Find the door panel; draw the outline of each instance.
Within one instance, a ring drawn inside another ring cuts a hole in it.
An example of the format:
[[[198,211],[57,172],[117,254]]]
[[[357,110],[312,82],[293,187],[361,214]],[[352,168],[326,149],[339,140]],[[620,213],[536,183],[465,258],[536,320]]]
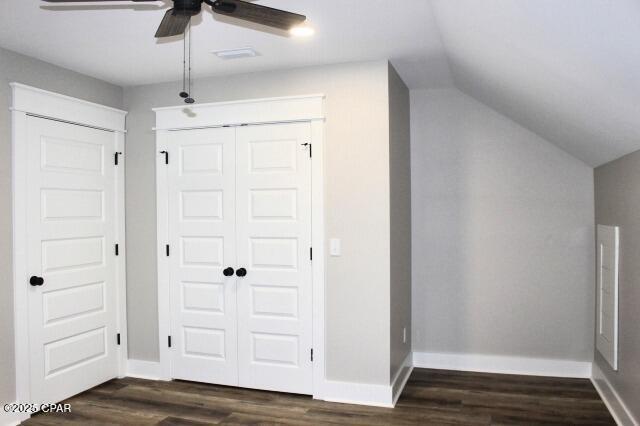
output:
[[[169,173],[170,282],[172,353],[172,378],[230,385],[237,385],[236,278],[223,276],[223,269],[236,266],[235,224],[235,163],[234,128],[219,128],[171,132],[169,136],[170,156]]]
[[[27,238],[28,268],[31,274],[43,277],[43,286],[29,286],[28,299],[32,403],[58,402],[117,376],[116,339],[116,292],[115,261],[113,253],[115,230],[115,181],[114,168],[111,162],[115,146],[115,136],[109,132],[28,116],[28,200],[28,233]]]
[[[309,148],[302,145],[310,141],[310,125],[305,123],[239,127],[236,134],[236,170],[237,194],[236,223],[238,251],[238,267],[245,267],[248,272],[245,278],[238,278],[238,349],[240,386],[287,392],[312,394],[312,372],[310,354],[312,343],[312,299],[310,250],[311,246],[311,165]]]

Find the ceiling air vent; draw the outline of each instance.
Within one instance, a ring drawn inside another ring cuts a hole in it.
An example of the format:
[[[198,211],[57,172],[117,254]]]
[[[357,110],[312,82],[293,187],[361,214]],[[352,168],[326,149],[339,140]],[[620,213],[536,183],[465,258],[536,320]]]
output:
[[[250,47],[245,47],[243,48],[223,50],[211,52],[219,58],[226,60],[254,57],[259,56],[260,54]]]

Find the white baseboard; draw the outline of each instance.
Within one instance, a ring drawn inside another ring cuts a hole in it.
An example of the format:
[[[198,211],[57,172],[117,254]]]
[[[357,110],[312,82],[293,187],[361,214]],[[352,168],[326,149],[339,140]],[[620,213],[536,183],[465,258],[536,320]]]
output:
[[[428,352],[413,352],[413,367],[424,368],[480,372],[493,373],[574,378],[591,378],[591,362],[574,361],[519,357],[470,354],[438,353]]]
[[[409,353],[398,371],[389,385],[367,384],[326,380],[322,386],[323,392],[323,400],[330,402],[393,408],[401,394],[413,370],[413,360],[412,353]]]
[[[323,385],[323,391],[324,395],[322,399],[329,402],[385,407],[393,408],[393,394],[391,385],[367,384],[326,380]]]
[[[403,363],[401,368],[399,369],[391,383],[392,391],[392,405],[395,406],[414,368],[413,363],[413,355],[410,351]]]
[[[614,418],[617,424],[621,426],[637,426],[640,424],[633,416],[622,399],[619,396],[597,364],[593,363],[593,373],[591,379],[592,382],[597,391]]]
[[[162,380],[161,370],[161,366],[159,362],[129,359],[127,362],[127,376],[136,378],[152,380]]]
[[[16,426],[30,418],[30,414],[26,413],[7,413],[0,409],[0,426]]]

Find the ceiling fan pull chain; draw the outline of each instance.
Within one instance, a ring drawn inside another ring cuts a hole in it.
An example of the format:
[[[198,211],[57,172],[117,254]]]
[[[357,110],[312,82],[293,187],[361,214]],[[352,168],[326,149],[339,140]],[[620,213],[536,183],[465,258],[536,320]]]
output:
[[[188,60],[188,88],[189,94],[191,94],[192,89],[191,70],[192,43],[191,21],[190,17],[186,33],[189,39]],[[190,95],[185,99],[185,103],[190,104],[196,103],[191,95]]]
[[[187,50],[186,41],[187,34],[185,30],[183,41],[183,83],[182,90],[179,95],[182,99],[190,97],[189,96],[189,94],[186,89],[186,48]]]

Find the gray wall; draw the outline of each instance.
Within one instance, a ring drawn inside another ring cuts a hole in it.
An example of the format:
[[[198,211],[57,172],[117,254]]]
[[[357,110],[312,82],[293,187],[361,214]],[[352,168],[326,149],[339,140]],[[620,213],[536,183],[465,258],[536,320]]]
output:
[[[621,240],[619,294],[619,369],[616,373],[596,350],[595,361],[636,419],[640,419],[640,333],[638,325],[640,321],[640,151],[639,151],[595,169],[595,201],[596,223],[621,227]]]
[[[11,91],[8,83],[18,82],[44,89],[118,108],[122,107],[122,88],[0,48],[0,403],[13,402],[15,394],[14,343],[13,327],[12,254],[12,225],[11,220],[12,212],[11,167],[11,118],[9,108],[11,104]]]
[[[390,283],[390,350],[391,380],[395,376],[411,349],[411,212],[410,127],[410,98],[408,89],[393,67],[389,64],[389,115],[390,189],[391,250],[390,257],[391,270]],[[406,328],[407,342],[403,342],[403,328]]]
[[[198,102],[208,102],[317,93],[326,94],[326,124],[325,171],[326,229],[327,237],[342,238],[342,257],[327,257],[326,283],[326,332],[327,374],[328,379],[365,383],[388,384],[390,363],[389,320],[390,316],[389,285],[390,267],[388,69],[386,61],[378,61],[203,79],[196,82],[192,93]],[[127,233],[129,358],[154,361],[158,359],[155,220],[155,136],[151,129],[154,125],[154,115],[150,108],[179,104],[180,82],[126,88],[125,93],[125,109],[129,110],[127,144]]]
[[[594,344],[594,210],[592,169],[544,140],[455,89],[412,92],[412,148],[413,270],[413,351],[516,356],[583,361],[592,360]]]

